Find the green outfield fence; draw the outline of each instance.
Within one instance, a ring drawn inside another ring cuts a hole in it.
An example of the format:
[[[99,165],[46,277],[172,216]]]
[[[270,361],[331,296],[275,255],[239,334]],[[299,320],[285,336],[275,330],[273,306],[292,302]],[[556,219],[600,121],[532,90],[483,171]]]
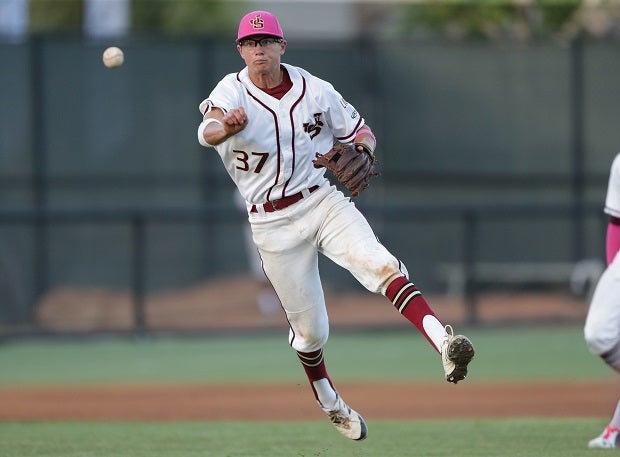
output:
[[[43,293],[58,287],[96,287],[133,291],[135,330],[145,331],[141,305],[146,293],[185,287],[208,278],[248,272],[243,238],[244,216],[232,205],[233,187],[215,152],[197,144],[198,104],[224,74],[239,70],[242,63],[233,44],[217,37],[172,38],[138,37],[103,43],[72,35],[34,35],[22,42],[0,42],[0,61],[11,62],[11,71],[0,71],[0,333],[37,331],[32,315]],[[604,199],[610,163],[620,147],[617,111],[620,101],[616,75],[620,73],[620,43],[616,40],[578,39],[568,43],[542,42],[515,45],[469,42],[455,44],[438,41],[290,41],[283,61],[302,66],[334,84],[365,116],[377,135],[380,175],[356,203],[363,208],[381,241],[406,263],[411,275],[427,292],[440,293],[446,285],[437,271],[441,265],[456,266],[464,282],[470,323],[476,322],[477,267],[481,263],[494,265],[567,264],[604,257]],[[352,290],[360,287],[348,273],[328,263],[322,265],[324,280]],[[100,54],[110,43],[124,48],[126,65],[113,71],[103,68]]]
[[[128,247],[130,266],[127,279],[131,292],[133,311],[133,331],[138,334],[148,333],[145,319],[144,302],[147,286],[148,262],[149,254],[148,227],[164,224],[178,224],[201,223],[208,232],[210,226],[239,222],[238,210],[232,207],[211,205],[200,208],[131,208],[108,210],[73,209],[69,210],[0,210],[0,226],[19,226],[32,228],[34,235],[34,250],[37,261],[33,263],[36,296],[42,295],[49,287],[50,244],[48,239],[49,231],[53,226],[92,224],[100,226],[119,224],[127,228],[130,240]],[[565,226],[572,231],[571,244],[566,250],[572,253],[573,262],[579,261],[583,252],[583,229],[581,221],[589,215],[600,221],[600,234],[604,233],[605,221],[599,204],[582,204],[569,206],[521,204],[504,206],[460,205],[365,205],[361,208],[371,217],[387,223],[401,223],[427,221],[439,221],[453,225],[460,241],[458,262],[464,274],[464,288],[467,324],[474,325],[478,324],[477,295],[484,278],[479,278],[476,273],[476,264],[480,262],[480,247],[483,242],[480,228],[483,223],[495,220],[535,220],[539,222],[547,220],[562,219],[566,221]],[[29,333],[36,333],[36,329],[18,330],[7,328],[3,333],[7,336]],[[205,254],[210,257],[208,263],[213,265],[218,263],[215,252],[207,250]],[[30,316],[19,316],[25,310],[12,310],[25,322]]]

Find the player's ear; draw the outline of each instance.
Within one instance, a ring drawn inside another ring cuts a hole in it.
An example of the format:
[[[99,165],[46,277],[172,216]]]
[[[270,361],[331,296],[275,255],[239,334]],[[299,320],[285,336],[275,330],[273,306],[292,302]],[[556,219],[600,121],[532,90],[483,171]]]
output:
[[[287,44],[287,42],[288,41],[284,40],[280,43],[281,47],[280,55],[283,55],[285,52]]]

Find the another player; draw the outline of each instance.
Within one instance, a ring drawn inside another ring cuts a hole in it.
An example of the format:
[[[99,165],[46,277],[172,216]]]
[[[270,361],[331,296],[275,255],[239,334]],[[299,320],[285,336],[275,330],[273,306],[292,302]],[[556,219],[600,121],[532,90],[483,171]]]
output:
[[[276,16],[267,11],[255,11],[243,16],[238,27],[237,50],[247,66],[238,72],[226,75],[200,105],[203,120],[198,129],[198,140],[204,146],[213,146],[246,202],[253,238],[262,260],[264,271],[278,295],[290,326],[289,343],[297,353],[318,403],[340,433],[353,440],[363,440],[367,434],[367,427],[362,417],[344,402],[327,372],[323,349],[329,334],[328,316],[318,268],[319,252],[348,270],[367,290],[385,295],[399,311],[416,326],[442,358],[446,380],[455,384],[464,378],[475,351],[469,339],[461,335],[454,336],[451,327],[441,324],[416,286],[409,280],[405,266],[380,243],[365,218],[349,199],[325,178],[325,168],[317,168],[313,161],[318,153],[323,154],[330,150],[335,142],[355,144],[358,154],[366,154],[374,161],[375,137],[362,116],[327,82],[298,67],[280,62],[288,44]]]
[[[616,255],[620,248],[620,153],[613,160],[610,173],[604,210],[609,216],[606,238],[606,253],[607,267],[596,286],[589,308],[584,329],[584,336],[589,349],[592,353],[599,356],[613,369],[620,373],[620,256]],[[588,448],[615,448],[620,447],[619,437],[620,423],[620,401],[619,401],[610,422],[604,430],[601,435],[589,441]]]

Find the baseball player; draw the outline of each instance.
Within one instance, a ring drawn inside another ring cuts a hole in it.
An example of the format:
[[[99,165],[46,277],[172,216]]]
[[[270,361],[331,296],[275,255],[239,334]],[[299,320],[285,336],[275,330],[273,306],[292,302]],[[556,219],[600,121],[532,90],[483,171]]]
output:
[[[606,238],[606,253],[607,267],[596,286],[589,308],[584,328],[584,335],[588,348],[592,353],[601,357],[603,361],[616,371],[620,372],[620,256],[616,255],[620,247],[620,153],[613,160],[610,173],[604,210],[609,216]],[[616,448],[620,446],[618,439],[620,427],[620,402],[618,402],[611,420],[604,430],[601,435],[589,441],[588,448]]]
[[[364,160],[374,162],[375,136],[359,112],[338,93],[331,84],[314,76],[304,69],[280,62],[287,46],[281,26],[275,15],[266,11],[254,11],[241,18],[236,41],[237,50],[246,65],[241,71],[226,75],[199,106],[203,119],[198,128],[198,139],[201,145],[215,148],[228,172],[245,201],[253,237],[262,261],[264,271],[277,294],[289,324],[289,343],[296,353],[305,371],[317,402],[340,433],[353,440],[363,440],[367,435],[367,427],[362,417],[345,403],[328,374],[323,349],[329,334],[328,316],[318,268],[319,252],[345,268],[369,291],[382,294],[426,337],[432,347],[442,358],[446,380],[455,384],[466,376],[468,365],[475,353],[471,341],[463,335],[454,335],[450,326],[443,326],[414,284],[409,279],[405,266],[378,241],[367,221],[354,203],[325,178],[325,168],[319,167],[312,160],[331,149],[335,142],[355,145],[354,152]]]

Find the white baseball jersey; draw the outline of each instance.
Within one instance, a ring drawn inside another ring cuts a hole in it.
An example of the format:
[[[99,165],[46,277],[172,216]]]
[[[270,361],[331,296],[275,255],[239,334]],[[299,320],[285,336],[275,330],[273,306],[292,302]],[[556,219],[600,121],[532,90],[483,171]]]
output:
[[[231,177],[245,200],[248,208],[301,192],[305,197],[296,203],[273,212],[249,211],[248,219],[252,230],[252,237],[260,255],[264,272],[276,291],[290,325],[289,342],[294,349],[301,352],[310,352],[322,347],[328,337],[329,324],[318,265],[319,252],[347,270],[367,289],[382,294],[391,280],[407,274],[405,266],[379,242],[367,221],[351,201],[327,181],[324,168],[315,169],[312,162],[317,152],[326,153],[333,145],[335,140],[345,143],[353,141],[357,132],[364,124],[364,119],[331,85],[300,68],[284,64],[292,83],[291,89],[279,100],[256,87],[249,78],[247,68],[238,73],[225,76],[199,108],[203,115],[215,106],[225,111],[243,106],[248,118],[247,127],[215,147]]]
[[[357,130],[364,124],[364,120],[352,105],[346,102],[331,84],[312,75],[303,69],[283,63],[294,86],[279,100],[267,94],[252,83],[249,77],[247,67],[238,73],[231,73],[223,78],[199,108],[203,115],[215,106],[225,111],[243,106],[248,118],[248,124],[245,129],[215,147],[232,179],[248,204],[258,204],[288,196],[324,182],[325,168],[315,169],[307,156],[314,158],[316,152],[325,153],[333,146],[334,138],[343,143],[353,142]]]
[[[609,177],[607,192],[605,204],[605,213],[606,213],[614,217],[620,218],[620,154],[617,154],[614,160],[613,160]]]
[[[584,328],[584,334],[588,347],[593,354],[600,355],[606,354],[610,351],[616,350],[620,344],[620,255],[616,255],[604,272],[598,282],[591,300]],[[620,153],[613,160],[610,172],[604,211],[611,216],[620,218]],[[613,366],[618,370],[620,367]]]

